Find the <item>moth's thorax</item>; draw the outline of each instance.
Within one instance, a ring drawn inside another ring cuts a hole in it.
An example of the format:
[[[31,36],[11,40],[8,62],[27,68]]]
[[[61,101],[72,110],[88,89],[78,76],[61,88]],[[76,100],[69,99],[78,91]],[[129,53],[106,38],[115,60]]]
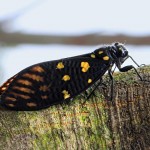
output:
[[[116,64],[116,65],[119,69],[124,62],[129,56],[128,57],[128,52],[123,44],[119,43],[114,43],[113,45],[109,46],[104,46],[100,48],[95,50],[93,53],[97,59],[99,59],[105,61],[105,62],[114,65],[112,64]]]
[[[97,59],[106,61],[107,62],[112,60],[110,59],[112,59],[110,54],[109,51],[109,47],[103,46],[105,47],[102,47],[98,49],[97,49],[93,52],[95,56]]]

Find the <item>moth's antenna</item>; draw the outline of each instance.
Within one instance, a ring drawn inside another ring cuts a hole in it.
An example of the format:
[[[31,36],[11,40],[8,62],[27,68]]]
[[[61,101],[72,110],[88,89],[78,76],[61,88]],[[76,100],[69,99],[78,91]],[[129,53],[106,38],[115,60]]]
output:
[[[128,56],[139,68],[140,66],[131,56]]]

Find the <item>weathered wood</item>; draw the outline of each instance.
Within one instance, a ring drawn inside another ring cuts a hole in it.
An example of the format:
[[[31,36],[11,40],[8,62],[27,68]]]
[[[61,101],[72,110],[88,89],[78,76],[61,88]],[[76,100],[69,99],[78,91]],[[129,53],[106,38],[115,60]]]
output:
[[[109,101],[110,88],[102,88],[97,89],[94,96],[93,96],[83,105],[84,100],[82,96],[78,96],[68,104],[62,104],[50,107],[50,108],[45,110],[32,112],[18,112],[5,110],[1,108],[0,113],[0,150],[13,150],[11,149],[25,150],[33,149],[40,150],[76,150],[76,149],[83,150],[106,150],[110,149],[115,150],[129,150],[133,149],[140,150],[146,150],[150,149],[150,82],[141,82],[133,71],[126,73],[115,73],[114,100],[113,102]],[[150,67],[145,67],[139,70],[144,79],[150,81]],[[110,84],[105,81],[109,86]]]

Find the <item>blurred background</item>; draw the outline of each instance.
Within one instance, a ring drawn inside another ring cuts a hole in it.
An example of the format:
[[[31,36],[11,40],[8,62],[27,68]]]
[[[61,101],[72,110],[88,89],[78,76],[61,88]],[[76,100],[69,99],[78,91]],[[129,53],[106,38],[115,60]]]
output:
[[[40,62],[78,55],[91,52],[96,48],[104,44],[110,44],[117,41],[124,43],[128,49],[131,56],[140,64],[150,64],[150,0],[128,0],[124,1],[116,0],[111,1],[105,0],[106,1],[98,0],[77,0],[73,1],[69,0],[62,0],[64,1],[56,0],[55,1],[49,0],[1,0],[0,3],[0,84],[24,68]],[[125,64],[134,64],[129,59]]]

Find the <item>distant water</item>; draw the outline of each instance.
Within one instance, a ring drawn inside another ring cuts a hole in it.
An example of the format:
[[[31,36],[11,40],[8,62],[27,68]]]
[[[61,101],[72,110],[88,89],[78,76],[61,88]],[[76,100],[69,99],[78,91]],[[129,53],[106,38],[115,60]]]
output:
[[[91,52],[95,49],[99,47],[97,46],[75,46],[55,45],[49,45],[45,46],[41,45],[21,45],[16,47],[2,48],[3,52],[0,57],[0,83],[2,83],[10,77],[26,67],[27,67],[36,63],[63,58],[82,54]],[[150,46],[134,46],[126,45],[127,49],[129,50],[129,54],[140,64],[150,64]],[[124,65],[128,65],[130,64],[134,65],[134,64],[130,59],[126,61]]]

